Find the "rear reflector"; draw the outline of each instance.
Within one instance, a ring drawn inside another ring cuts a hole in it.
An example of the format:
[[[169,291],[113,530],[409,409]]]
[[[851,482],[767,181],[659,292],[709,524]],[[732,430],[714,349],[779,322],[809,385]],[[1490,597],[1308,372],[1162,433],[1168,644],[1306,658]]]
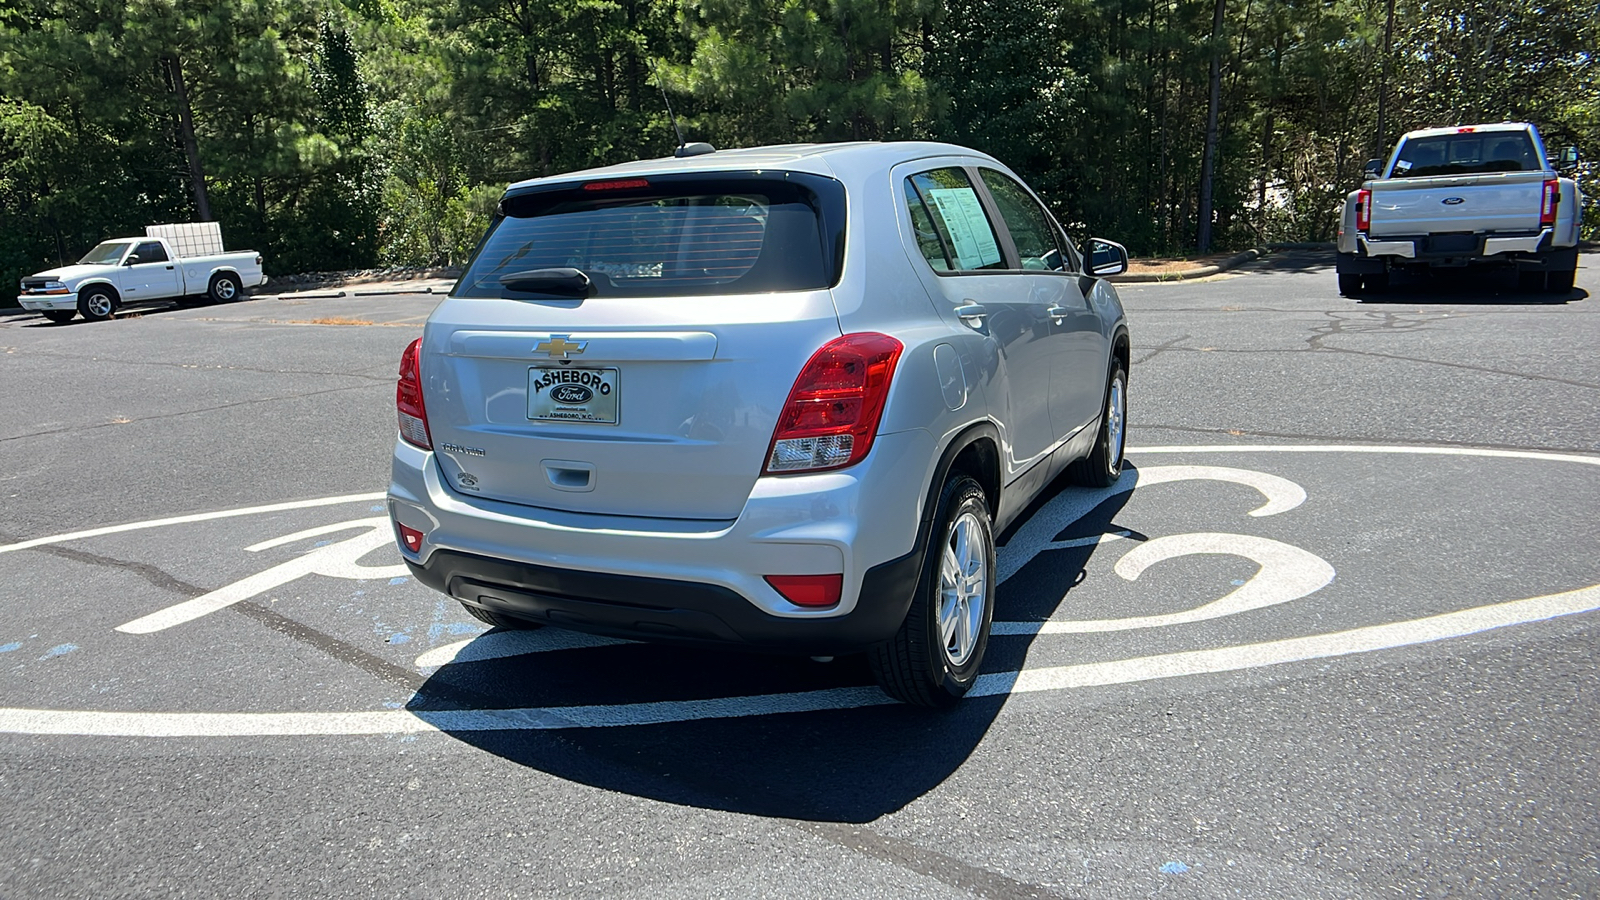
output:
[[[1556,224],[1558,206],[1560,201],[1560,185],[1558,180],[1546,180],[1543,184],[1540,221],[1541,227],[1552,227]]]
[[[423,533],[397,522],[396,524],[398,531],[401,545],[403,549],[413,554],[418,553],[424,537]]]
[[[421,339],[416,339],[403,351],[399,372],[396,394],[399,433],[404,440],[423,449],[432,449],[420,377],[420,353]]]
[[[812,608],[832,607],[838,604],[842,590],[842,574],[821,575],[769,575],[763,577],[776,590],[794,605]]]
[[[649,180],[640,178],[638,179],[630,179],[590,182],[583,185],[583,191],[597,191],[620,190],[644,188],[649,186]]]
[[[886,403],[888,392],[903,344],[894,338],[878,333],[857,333],[839,337],[820,348],[802,369],[780,414],[766,463],[766,474],[808,472],[845,467],[860,462],[869,452]]]

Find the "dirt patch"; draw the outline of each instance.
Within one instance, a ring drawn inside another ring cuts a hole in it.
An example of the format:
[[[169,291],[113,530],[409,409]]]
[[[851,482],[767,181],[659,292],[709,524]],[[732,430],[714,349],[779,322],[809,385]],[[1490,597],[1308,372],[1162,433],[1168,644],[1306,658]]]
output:
[[[1237,252],[1222,252],[1202,256],[1180,257],[1160,257],[1131,259],[1127,274],[1154,274],[1158,275],[1173,274],[1208,265],[1218,265],[1234,256]]]

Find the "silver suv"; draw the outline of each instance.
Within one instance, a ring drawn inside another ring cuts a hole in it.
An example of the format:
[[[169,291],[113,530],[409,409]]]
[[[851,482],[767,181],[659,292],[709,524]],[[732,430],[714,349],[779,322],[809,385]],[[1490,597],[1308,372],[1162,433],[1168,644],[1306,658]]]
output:
[[[1091,240],[1088,262],[1022,180],[988,155],[931,142],[759,147],[645,161],[512,184],[471,264],[401,359],[397,396],[399,427],[388,500],[401,552],[420,581],[459,600],[478,619],[503,628],[554,626],[628,638],[754,648],[821,656],[865,651],[885,692],[923,706],[955,703],[975,681],[985,652],[995,595],[995,536],[1062,472],[1083,485],[1109,485],[1121,474],[1129,339],[1117,291],[1100,277],[1125,270],[1127,253],[1112,241]]]

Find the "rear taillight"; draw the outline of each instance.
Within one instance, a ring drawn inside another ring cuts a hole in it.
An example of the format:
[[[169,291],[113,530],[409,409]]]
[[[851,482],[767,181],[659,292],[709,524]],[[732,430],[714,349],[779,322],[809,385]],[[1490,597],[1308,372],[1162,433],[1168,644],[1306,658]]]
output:
[[[884,408],[893,374],[904,345],[892,337],[873,332],[845,335],[821,347],[802,369],[780,414],[765,468],[767,474],[806,472],[846,467],[862,460],[870,450]]]
[[[420,361],[421,339],[416,339],[403,352],[400,364],[396,398],[400,436],[407,442],[424,449],[432,449],[420,377]]]
[[[769,576],[763,577],[775,590],[795,605],[812,608],[832,607],[838,604],[842,590],[842,574]]]
[[[1371,190],[1363,189],[1357,192],[1356,199],[1356,229],[1360,232],[1369,231],[1371,219]]]
[[[1552,227],[1556,224],[1557,212],[1560,200],[1560,182],[1553,179],[1544,181],[1543,186],[1540,219],[1540,227]]]

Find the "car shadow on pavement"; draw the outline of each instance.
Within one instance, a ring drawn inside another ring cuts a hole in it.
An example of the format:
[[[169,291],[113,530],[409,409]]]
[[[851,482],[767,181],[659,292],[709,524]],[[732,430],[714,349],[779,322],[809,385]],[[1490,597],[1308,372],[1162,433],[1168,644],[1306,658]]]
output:
[[[1539,288],[1530,289],[1521,285],[1515,272],[1507,270],[1476,272],[1465,269],[1441,270],[1426,275],[1392,274],[1390,284],[1384,290],[1363,293],[1354,299],[1363,304],[1560,305],[1587,299],[1590,294],[1580,286],[1564,291],[1549,291]]]
[[[589,646],[442,666],[414,697],[409,707],[463,742],[516,763],[575,782],[670,803],[763,816],[863,824],[900,809],[937,787],[962,766],[985,736],[1006,701],[1005,694],[967,698],[950,711],[927,710],[893,703],[876,689],[864,656],[843,657],[831,662],[647,644]],[[1043,621],[1083,582],[1095,544],[1079,547],[1043,546],[997,590],[996,621]],[[450,730],[448,713],[429,714],[452,706],[556,714],[581,706],[591,716],[623,723],[636,713],[654,721],[705,714],[706,701],[718,705],[711,718],[603,727],[550,727]],[[1136,475],[1130,466],[1118,487],[1103,492],[1100,504],[1053,536],[1053,543],[1115,530],[1111,519],[1126,505]],[[984,673],[1013,672],[1023,667],[1033,635],[991,636]],[[839,709],[772,714],[772,697],[844,697]],[[1083,488],[1064,487],[1049,491],[1044,501],[1064,491],[1078,493],[1063,500],[1094,501]],[[749,698],[751,712],[741,713],[738,698]]]

